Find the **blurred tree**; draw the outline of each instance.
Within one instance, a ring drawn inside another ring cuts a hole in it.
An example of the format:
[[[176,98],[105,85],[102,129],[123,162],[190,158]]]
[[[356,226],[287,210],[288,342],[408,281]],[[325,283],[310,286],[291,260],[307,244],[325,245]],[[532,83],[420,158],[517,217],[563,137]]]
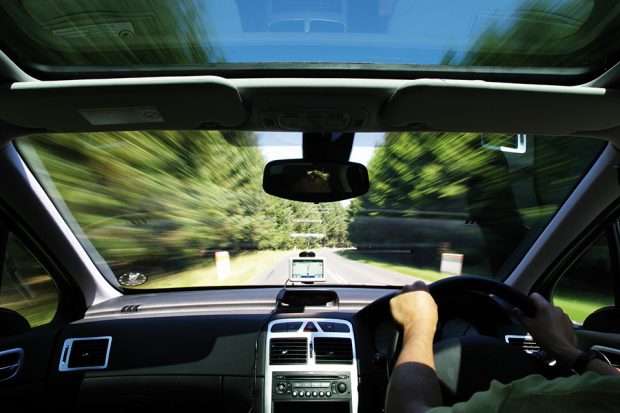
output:
[[[591,3],[580,0],[524,0],[515,9],[510,16],[500,16],[496,19],[490,18],[487,26],[466,53],[457,53],[452,50],[445,54],[441,63],[447,65],[494,67],[521,67],[525,68],[544,67],[606,67],[608,62],[596,60],[614,53],[612,40],[617,36],[617,29],[610,24],[600,32],[596,25],[605,26],[601,23],[617,16],[618,2],[613,0],[603,0]],[[594,30],[599,39],[594,48],[591,43]]]
[[[222,53],[213,43],[218,34],[234,31],[236,7],[235,2],[218,0],[142,0],[120,1],[98,0],[42,0],[28,3],[27,13],[20,2],[6,2],[3,6],[4,11],[12,17],[5,22],[15,26],[8,29],[17,34],[26,28],[28,35],[15,39],[21,57],[32,62],[45,62],[52,65],[99,66],[156,65],[186,65],[216,63],[224,60]],[[44,22],[36,21],[44,16]]]
[[[262,189],[262,173],[266,161],[257,144],[256,135],[244,132],[186,131],[152,131],[148,132],[114,132],[83,134],[34,135],[20,141],[19,146],[48,191],[67,217],[73,217],[89,240],[118,275],[139,267],[147,268],[150,273],[175,271],[201,263],[216,250],[265,249],[290,249],[296,244],[291,234],[297,232],[324,233],[327,237],[322,241],[311,239],[311,247],[347,244],[345,209],[338,203],[322,205],[287,201],[267,195]],[[321,222],[296,222],[299,220],[313,220]]]

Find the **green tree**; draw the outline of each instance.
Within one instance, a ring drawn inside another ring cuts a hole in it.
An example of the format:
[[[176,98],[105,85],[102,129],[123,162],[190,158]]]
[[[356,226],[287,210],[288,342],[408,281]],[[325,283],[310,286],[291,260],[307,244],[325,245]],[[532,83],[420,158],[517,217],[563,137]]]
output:
[[[199,257],[198,251],[219,248],[256,247],[267,235],[261,233],[271,199],[263,193],[260,179],[265,161],[252,134],[239,134],[237,145],[229,144],[219,132],[118,132],[83,134],[34,135],[22,142],[19,147],[31,153],[26,159],[41,161],[33,165],[37,175],[52,177],[46,188],[58,191],[55,198],[58,203],[64,203],[90,240],[112,266],[128,267],[145,262],[163,268],[185,265]]]
[[[524,0],[521,4],[517,5],[509,16],[502,15],[489,19],[489,25],[472,43],[469,50],[463,54],[452,50],[445,54],[441,64],[466,66],[497,67],[590,67],[608,64],[597,59],[614,53],[612,40],[616,35],[614,25],[607,24],[619,14],[620,6],[617,1],[609,0],[595,2],[588,4],[580,0]],[[592,44],[594,34],[598,37],[596,44]]]

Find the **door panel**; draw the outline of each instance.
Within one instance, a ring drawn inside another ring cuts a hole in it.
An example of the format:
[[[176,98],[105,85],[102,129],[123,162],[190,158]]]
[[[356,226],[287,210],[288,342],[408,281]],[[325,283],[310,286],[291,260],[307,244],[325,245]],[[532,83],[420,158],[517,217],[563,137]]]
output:
[[[24,411],[28,408],[44,407],[48,411],[46,392],[46,381],[49,375],[60,323],[60,292],[53,278],[31,251],[16,235],[5,228],[0,228],[0,398],[2,411]]]
[[[23,360],[19,369],[15,375],[9,379],[0,381],[0,400],[2,400],[3,410],[6,405],[16,408],[8,411],[23,411],[27,407],[39,407],[45,405],[47,398],[45,393],[48,370],[51,366],[51,360],[56,343],[58,329],[51,326],[41,326],[33,329],[28,332],[0,339],[0,352],[20,349],[23,353]],[[14,359],[0,356],[0,368],[13,363]]]
[[[607,356],[611,363],[617,367],[620,367],[620,334],[610,333],[606,333],[584,330],[577,330],[576,333],[577,334],[579,347],[583,349],[587,349],[596,346],[604,347],[604,349],[597,349]]]

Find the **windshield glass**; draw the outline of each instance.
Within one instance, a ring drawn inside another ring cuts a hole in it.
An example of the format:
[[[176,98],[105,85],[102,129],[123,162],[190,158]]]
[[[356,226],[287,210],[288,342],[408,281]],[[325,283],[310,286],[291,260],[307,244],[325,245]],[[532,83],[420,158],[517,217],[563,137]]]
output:
[[[591,69],[604,69],[617,60],[618,44],[614,40],[619,27],[620,4],[615,0],[478,0],[464,1],[442,0],[154,0],[5,0],[0,3],[0,28],[3,47],[18,63],[40,71],[81,72],[103,68],[131,66],[133,71],[142,66],[199,66],[205,69],[215,69],[227,64],[242,65],[246,68],[263,68],[285,63],[304,63],[295,68],[311,68],[317,63],[401,65],[467,67],[517,68],[521,71],[550,68],[566,70],[570,73],[584,73]]]
[[[312,272],[328,284],[402,285],[416,278],[432,281],[453,274],[481,275],[503,280],[521,259],[602,150],[605,142],[587,138],[465,133],[416,132],[356,134],[350,160],[368,165],[371,188],[367,194],[354,200],[318,204],[287,201],[266,194],[262,188],[262,170],[268,160],[302,157],[302,134],[201,131],[164,131],[156,132],[118,132],[33,135],[16,141],[21,154],[102,272],[119,280],[126,288],[172,288],[229,285],[282,285],[294,271],[300,282]],[[308,260],[293,263],[300,255]]]

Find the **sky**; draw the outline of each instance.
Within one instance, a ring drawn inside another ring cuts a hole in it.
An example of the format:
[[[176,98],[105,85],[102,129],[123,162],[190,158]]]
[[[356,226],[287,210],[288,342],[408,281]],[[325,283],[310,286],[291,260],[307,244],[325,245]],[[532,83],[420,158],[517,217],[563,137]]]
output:
[[[268,161],[283,159],[297,159],[302,158],[302,132],[262,132],[258,134],[260,149]],[[384,133],[356,133],[354,142],[354,146],[351,154],[350,161],[360,163],[367,166],[373,155],[377,146],[383,143],[384,137]]]

